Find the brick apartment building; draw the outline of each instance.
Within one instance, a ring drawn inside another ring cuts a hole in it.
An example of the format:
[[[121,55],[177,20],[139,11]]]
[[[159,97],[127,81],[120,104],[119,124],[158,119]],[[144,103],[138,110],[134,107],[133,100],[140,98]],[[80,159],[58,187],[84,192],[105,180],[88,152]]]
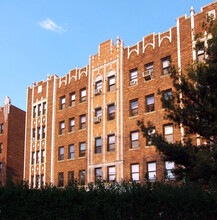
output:
[[[166,98],[170,97],[173,91],[172,82],[168,71],[172,62],[180,73],[184,74],[186,65],[198,59],[204,59],[204,51],[198,51],[196,47],[195,34],[202,31],[202,24],[207,14],[215,16],[217,7],[217,1],[201,8],[201,12],[195,14],[192,7],[189,17],[185,15],[176,19],[176,25],[165,32],[157,34],[153,33],[145,37],[134,45],[126,48],[123,43],[118,37],[115,45],[111,39],[99,45],[98,53],[89,57],[89,63],[84,68],[71,70],[64,77],[52,76],[47,76],[47,80],[38,82],[28,87],[26,121],[26,140],[24,160],[24,179],[30,183],[32,187],[39,187],[47,183],[51,183],[55,185],[64,186],[73,179],[78,179],[81,185],[100,179],[111,181],[132,180],[144,181],[146,172],[150,179],[162,179],[165,168],[172,179],[173,175],[170,171],[174,166],[173,162],[164,162],[150,141],[151,135],[156,131],[162,133],[167,140],[172,142],[181,140],[184,134],[184,129],[175,127],[171,122],[164,119],[165,113],[158,90],[162,91]],[[145,124],[150,121],[153,125],[148,137],[143,137],[142,133],[138,131],[137,121],[143,119]],[[209,37],[205,31],[202,40],[206,43]]]
[[[24,151],[25,129],[25,112],[12,105],[9,97],[5,97],[4,106],[0,108],[0,185],[5,185],[7,178],[11,178],[13,182],[22,181],[23,177],[24,155]]]

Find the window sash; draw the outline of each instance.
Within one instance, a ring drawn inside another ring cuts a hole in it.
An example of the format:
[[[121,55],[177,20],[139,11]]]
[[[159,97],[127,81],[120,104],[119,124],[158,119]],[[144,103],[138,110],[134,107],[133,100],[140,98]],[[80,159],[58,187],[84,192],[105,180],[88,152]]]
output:
[[[136,70],[132,71],[130,73],[130,80],[133,80],[138,79],[138,71]]]
[[[173,125],[165,125],[164,128],[164,134],[167,135],[173,134]]]
[[[69,145],[69,159],[73,159],[74,157],[74,145]]]
[[[145,66],[146,71],[150,71],[153,70],[154,64],[150,64]]]
[[[86,97],[86,89],[82,89],[84,90],[81,90],[81,97]]]
[[[137,132],[131,132],[131,140],[134,141],[138,140],[139,138],[139,133]]]
[[[170,67],[170,63],[169,59],[166,59],[162,61],[163,67],[163,69]]]
[[[97,117],[101,117],[102,116],[102,112],[101,107],[100,109],[96,109],[95,112],[95,116]]]
[[[95,180],[101,180],[102,178],[102,169],[100,168],[96,168],[95,171]]]
[[[85,171],[80,171],[79,174],[79,181],[80,185],[85,185]]]
[[[108,78],[109,84],[109,86],[111,86],[115,84],[115,76],[110,77]]]
[[[102,89],[102,81],[98,81],[97,83],[96,81],[95,88],[98,89]]]

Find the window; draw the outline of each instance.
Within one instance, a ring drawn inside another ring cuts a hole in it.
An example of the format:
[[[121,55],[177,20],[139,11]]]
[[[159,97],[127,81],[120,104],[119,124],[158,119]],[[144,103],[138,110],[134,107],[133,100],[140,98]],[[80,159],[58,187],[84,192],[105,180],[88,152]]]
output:
[[[86,100],[86,88],[82,89],[80,91],[80,102],[85,102]]]
[[[162,99],[163,103],[162,101],[162,107],[165,108],[166,107],[168,102],[171,102],[172,98],[172,89],[169,89],[162,92],[163,97],[162,95],[162,97],[163,101]]]
[[[63,172],[59,172],[58,175],[58,186],[60,187],[64,186],[64,173]]]
[[[34,176],[31,176],[31,188],[35,187],[34,186]]]
[[[73,93],[70,93],[70,106],[75,106],[75,92],[71,92]]]
[[[0,124],[0,134],[3,134],[3,124]]]
[[[35,152],[32,152],[32,166],[35,162]]]
[[[2,173],[2,162],[0,162],[0,176]]]
[[[174,162],[169,161],[165,161],[165,168],[167,176],[165,177],[168,179],[174,179],[175,177],[173,173],[172,174],[172,170],[176,167],[175,166]]]
[[[44,174],[42,174],[41,177],[41,187],[44,186],[44,182],[45,184],[44,179]]]
[[[72,145],[69,145],[68,150],[68,159],[73,159],[74,157],[74,144],[70,144]]]
[[[85,142],[81,142],[79,145],[79,157],[85,157]]]
[[[80,172],[79,170],[79,184],[81,185],[85,185],[85,170],[81,170]]]
[[[38,116],[41,116],[42,111],[42,107],[40,103],[38,106]]]
[[[38,164],[40,160],[40,152],[38,150],[36,153],[36,164]]]
[[[151,127],[149,128],[148,129],[146,139],[146,145],[148,146],[152,145],[152,140],[155,135],[156,131],[155,132],[155,127]]]
[[[205,60],[205,54],[204,49],[197,49],[197,62],[201,62]]]
[[[163,58],[162,61],[162,71],[163,69],[162,74],[165,75],[166,75],[170,73],[170,57],[165,57],[167,58]]]
[[[38,127],[37,130],[37,138],[38,140],[41,139],[41,127]]]
[[[97,137],[99,138],[95,138],[95,153],[101,153],[101,146],[102,144],[101,137]]]
[[[42,126],[42,138],[44,139],[46,135],[46,127],[44,126]]]
[[[108,120],[112,120],[115,119],[115,105],[113,104],[109,105],[108,106]]]
[[[153,70],[154,64],[152,63],[148,63],[150,64],[145,65],[145,73],[144,71],[143,76],[146,82],[147,81],[148,81],[154,78],[154,74]]]
[[[132,164],[131,167],[131,177],[132,181],[139,181],[139,164]]]
[[[115,136],[113,133],[112,135],[108,135],[107,142],[108,140],[107,144],[107,147],[108,151],[115,151]]]
[[[81,115],[80,118],[80,129],[85,129],[86,125],[85,127],[86,121],[86,115]]]
[[[146,112],[150,112],[154,111],[154,94],[147,96],[146,97]]]
[[[164,138],[167,142],[172,143],[173,143],[173,124],[167,124],[169,125],[164,125]]]
[[[138,83],[138,73],[137,69],[133,69],[135,70],[131,70],[130,73],[130,85],[133,85]]]
[[[102,115],[102,111],[101,107],[96,109],[95,110],[95,117],[100,117],[101,119]]]
[[[95,83],[95,89],[94,94],[97,95],[101,94],[102,90],[102,80],[98,81]]]
[[[130,103],[130,116],[133,116],[138,115],[138,99],[133,99],[135,100],[131,100]]]
[[[34,106],[33,109],[33,118],[37,117],[36,116],[36,106]]]
[[[36,135],[36,129],[34,128],[33,127],[32,134],[33,139],[35,139]]]
[[[60,109],[65,109],[65,96],[61,96],[63,97],[60,97]]]
[[[156,180],[156,162],[149,162],[148,164],[147,162],[148,168],[148,177],[150,181],[152,181]]]
[[[59,130],[60,128],[59,133],[60,135],[64,134],[65,130],[65,122],[63,121],[62,120],[59,124]]]
[[[45,101],[43,104],[43,115],[45,115],[47,111],[47,105]]]
[[[102,178],[102,169],[100,168],[95,168],[95,182],[100,181]]]
[[[74,118],[70,118],[69,121],[69,132],[71,132],[75,131],[75,119]]]
[[[39,179],[40,181],[39,175],[36,175],[36,188],[39,188]]]
[[[44,163],[45,159],[45,150],[42,150],[41,153],[41,163]]]
[[[115,76],[114,75],[109,77],[108,78],[108,91],[114,91],[115,89]]]
[[[3,145],[4,144],[0,143],[0,154],[2,154]]]
[[[69,171],[68,174],[68,183],[72,183],[74,180],[74,171]]]
[[[139,146],[139,132],[138,131],[134,131],[130,133],[131,143],[131,148],[138,148]]]
[[[59,149],[58,160],[64,160],[64,147],[59,147]]]
[[[108,167],[108,181],[110,182],[111,181],[115,181],[115,166],[110,166],[112,167]]]

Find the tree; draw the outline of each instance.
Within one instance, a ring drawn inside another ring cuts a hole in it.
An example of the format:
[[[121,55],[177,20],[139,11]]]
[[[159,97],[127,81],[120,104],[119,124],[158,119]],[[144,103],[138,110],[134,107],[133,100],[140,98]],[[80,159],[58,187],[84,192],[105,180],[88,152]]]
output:
[[[204,51],[205,57],[203,62],[196,62],[188,66],[186,70],[187,74],[180,74],[175,67],[171,67],[171,74],[175,91],[172,96],[172,99],[162,97],[162,102],[166,109],[166,118],[174,122],[175,126],[184,126],[185,136],[182,142],[171,143],[167,143],[160,134],[157,134],[153,141],[159,151],[163,153],[164,160],[174,161],[177,166],[174,172],[179,179],[185,178],[195,182],[200,182],[203,184],[207,184],[214,179],[217,183],[217,21],[207,17],[207,22],[204,22],[203,27],[207,34],[207,36],[213,36],[207,41],[206,45],[200,41],[201,34],[197,34],[197,50]],[[202,141],[200,146],[196,146],[190,138],[196,135],[200,137]],[[139,125],[145,137],[147,134],[149,125],[146,127],[142,122],[138,122]]]

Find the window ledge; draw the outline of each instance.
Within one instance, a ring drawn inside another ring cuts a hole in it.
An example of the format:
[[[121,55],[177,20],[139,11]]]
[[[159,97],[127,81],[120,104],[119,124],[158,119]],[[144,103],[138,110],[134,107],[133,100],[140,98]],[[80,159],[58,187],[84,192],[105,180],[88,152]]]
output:
[[[147,146],[143,146],[146,148],[155,147],[155,145],[145,145]]]
[[[83,129],[79,129],[78,132],[83,131],[87,130],[85,129],[87,128],[81,128]],[[72,133],[72,132],[71,131],[71,133]]]
[[[138,82],[137,84],[127,86],[129,87],[127,88],[131,88],[139,85]]]
[[[153,111],[149,112],[145,112],[144,115],[146,115],[156,113],[156,111]]]
[[[85,156],[81,157],[78,157],[78,159],[85,159]]]
[[[58,109],[58,112],[64,111],[66,108],[62,108],[64,109]]]
[[[131,151],[136,150],[141,148],[139,147],[135,148],[130,148],[129,150]]]
[[[109,151],[105,152],[110,154],[111,153],[115,153],[115,150],[111,151]]]
[[[61,137],[59,136],[64,136],[66,134],[60,134],[57,136]]]
[[[114,119],[110,120],[107,120],[107,122],[111,122],[116,120]]]
[[[71,131],[69,132],[68,133],[68,134],[75,133],[75,131]]]
[[[155,80],[155,78],[148,80],[144,80],[144,83],[147,83]]]
[[[68,158],[67,161],[74,161],[76,159],[74,158]]]
[[[72,106],[67,107],[70,109],[70,108],[74,108],[75,106],[76,105]]]
[[[58,160],[57,162],[59,163],[64,162],[66,161],[62,160]]]
[[[166,74],[162,75],[161,73],[160,77],[170,76],[172,74],[170,73]]]
[[[86,101],[82,101],[84,102],[79,102],[78,106],[79,105],[86,103]]]
[[[138,115],[133,116],[127,117],[130,119],[136,118],[140,116]]]

